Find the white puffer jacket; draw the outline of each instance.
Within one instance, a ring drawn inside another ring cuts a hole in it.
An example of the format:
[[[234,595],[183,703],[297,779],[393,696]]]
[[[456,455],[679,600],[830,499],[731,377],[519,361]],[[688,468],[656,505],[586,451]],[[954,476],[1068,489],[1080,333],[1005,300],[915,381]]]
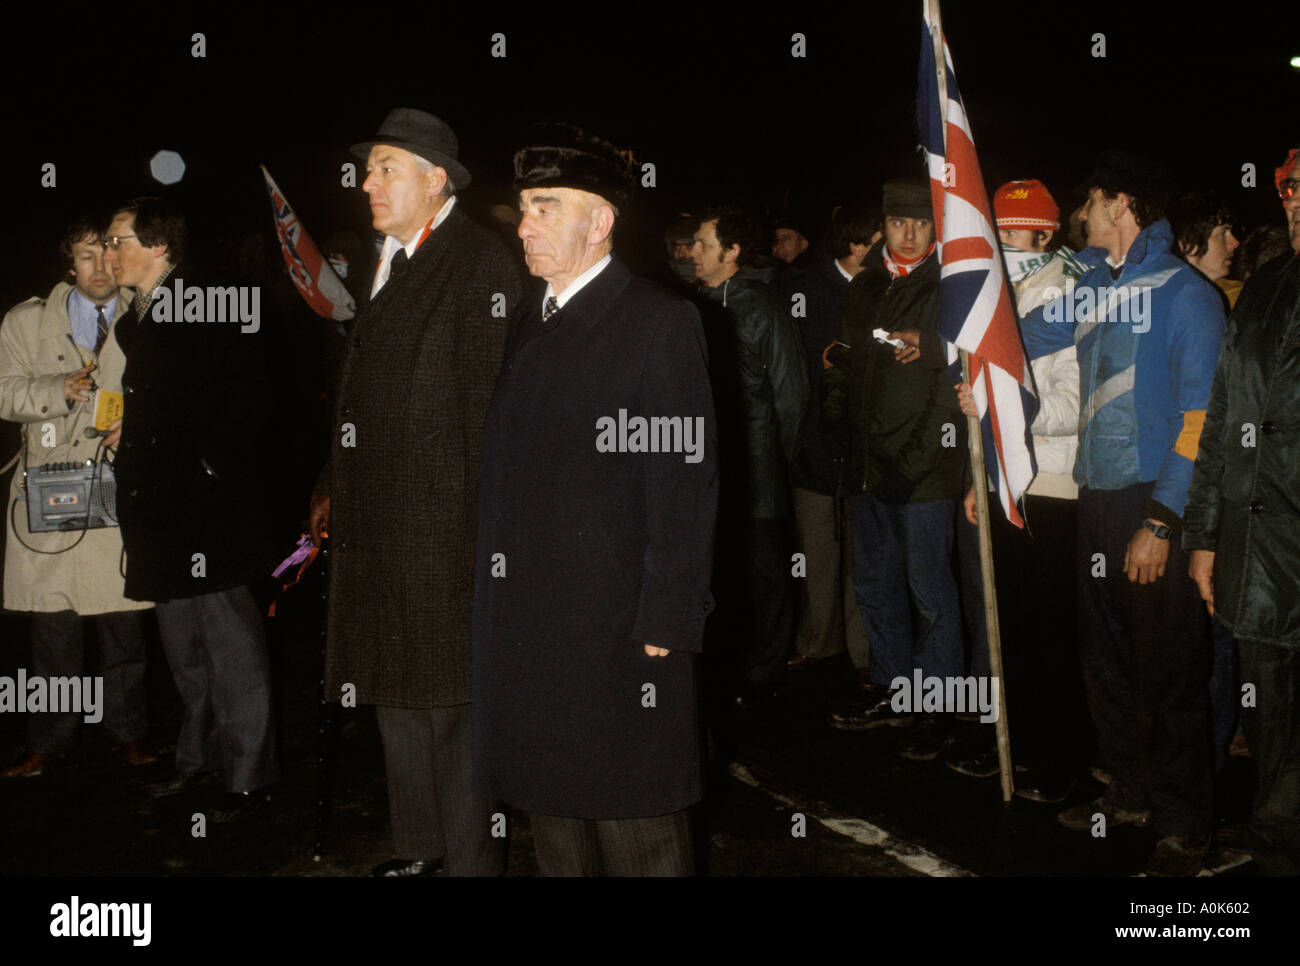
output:
[[[1031,426],[1031,430],[1038,471],[1027,492],[1032,495],[1077,500],[1078,489],[1072,477],[1078,440],[1080,378],[1075,347],[1072,345],[1032,361],[1031,368],[1039,396],[1039,411]],[[1063,248],[1043,266],[1012,286],[1016,296],[1018,317],[1022,318],[1054,297],[1072,292],[1075,282],[1086,270],[1069,249]]]

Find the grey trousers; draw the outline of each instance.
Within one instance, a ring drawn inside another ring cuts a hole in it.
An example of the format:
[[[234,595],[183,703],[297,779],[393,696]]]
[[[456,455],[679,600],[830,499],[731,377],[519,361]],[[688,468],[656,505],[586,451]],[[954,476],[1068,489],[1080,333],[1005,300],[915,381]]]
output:
[[[156,612],[163,648],[185,710],[176,750],[177,771],[187,774],[220,766],[228,792],[247,792],[262,789],[279,779],[279,767],[271,705],[271,681],[263,617],[247,586],[156,604]]]
[[[690,876],[694,870],[688,808],[668,815],[633,819],[590,820],[531,814],[530,821],[540,874],[546,876]]]
[[[847,500],[844,505],[842,521],[837,521],[836,498],[797,487],[792,491],[799,547],[806,559],[806,576],[803,582],[803,606],[796,639],[796,651],[802,656],[816,660],[832,657],[847,650],[853,666],[860,669],[869,666],[869,647],[852,580],[852,553]]]
[[[104,680],[101,724],[122,743],[146,737],[148,729],[145,687],[146,649],[143,632],[143,611],[133,610],[95,615],[101,658],[101,673]],[[81,676],[84,668],[84,650],[82,617],[72,610],[46,613],[33,613],[31,617],[32,675],[44,678]],[[70,712],[28,713],[27,728],[27,747],[30,752],[51,754],[62,750],[73,736],[84,715]]]
[[[497,876],[504,872],[506,837],[492,838],[493,804],[472,793],[470,704],[430,709],[377,707],[377,718],[383,743],[389,796],[390,818],[396,857],[407,859],[442,859],[447,875]]]

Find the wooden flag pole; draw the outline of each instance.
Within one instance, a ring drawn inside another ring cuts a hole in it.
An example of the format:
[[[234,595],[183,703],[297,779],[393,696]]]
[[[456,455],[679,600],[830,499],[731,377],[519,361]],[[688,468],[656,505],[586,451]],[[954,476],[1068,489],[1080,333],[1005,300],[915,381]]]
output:
[[[1008,804],[1014,795],[1014,780],[1011,759],[1005,681],[1003,674],[999,624],[992,553],[987,481],[979,420],[967,415],[969,447],[978,521],[980,561],[990,673],[998,683],[998,703],[995,727],[1003,801]],[[925,0],[930,12],[931,34],[938,81],[938,96],[946,153],[947,116],[946,71],[939,6],[939,0]],[[959,349],[964,383],[971,384],[969,353]]]

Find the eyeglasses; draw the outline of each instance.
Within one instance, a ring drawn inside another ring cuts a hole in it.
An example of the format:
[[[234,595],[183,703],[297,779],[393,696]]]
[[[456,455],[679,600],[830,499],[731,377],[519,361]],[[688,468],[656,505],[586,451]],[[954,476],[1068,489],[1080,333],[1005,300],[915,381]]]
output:
[[[121,242],[126,239],[133,238],[137,238],[134,234],[119,236],[112,236],[105,240],[103,244],[106,249],[110,249],[116,251],[120,248]]]
[[[1296,179],[1289,179],[1279,183],[1277,187],[1279,197],[1284,201],[1288,200],[1296,194],[1297,188],[1300,188],[1300,180]]]

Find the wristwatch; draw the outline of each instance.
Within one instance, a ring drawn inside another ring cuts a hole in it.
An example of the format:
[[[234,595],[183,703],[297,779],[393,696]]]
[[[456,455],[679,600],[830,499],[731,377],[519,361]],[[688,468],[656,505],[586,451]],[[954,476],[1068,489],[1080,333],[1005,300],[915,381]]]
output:
[[[1143,519],[1143,526],[1156,536],[1159,539],[1169,539],[1172,533],[1172,529],[1168,526],[1161,524],[1154,523],[1148,519]]]

